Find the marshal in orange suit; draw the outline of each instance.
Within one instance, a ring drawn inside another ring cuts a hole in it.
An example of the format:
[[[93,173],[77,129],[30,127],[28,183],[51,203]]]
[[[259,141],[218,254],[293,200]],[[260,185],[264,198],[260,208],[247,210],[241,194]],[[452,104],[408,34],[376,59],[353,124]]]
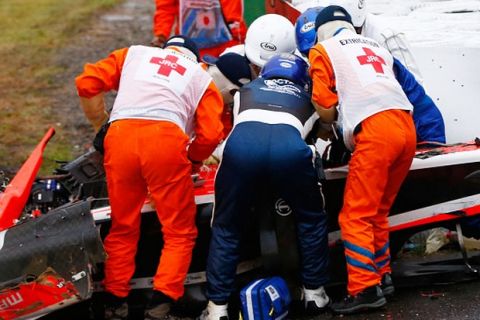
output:
[[[129,282],[135,270],[135,256],[140,233],[141,209],[149,192],[154,203],[162,229],[164,243],[156,273],[153,280],[153,296],[146,310],[145,319],[165,319],[169,316],[170,304],[184,294],[184,283],[191,259],[197,233],[195,222],[196,209],[191,174],[212,152],[223,137],[223,126],[221,120],[223,105],[222,97],[209,75],[198,62],[199,58],[198,50],[193,42],[186,37],[174,36],[166,44],[165,49],[143,46],[134,46],[114,51],[108,57],[93,64],[86,64],[83,73],[76,78],[76,84],[81,104],[88,119],[96,130],[108,119],[109,125],[104,144],[104,161],[111,210],[112,225],[104,244],[108,256],[105,267],[105,319],[128,319],[127,297],[130,289]],[[110,90],[118,91],[111,113],[106,114],[103,95]]]
[[[411,113],[413,108],[396,79],[393,70],[393,56],[374,40],[356,34],[349,14],[344,8],[337,6],[328,6],[318,14],[315,24],[318,42],[310,51],[309,58],[311,65],[310,73],[313,83],[312,100],[323,122],[328,123],[336,122],[346,146],[352,153],[345,189],[343,207],[339,215],[339,223],[344,244],[348,275],[348,296],[342,301],[333,304],[332,308],[335,312],[345,314],[381,307],[387,303],[384,295],[392,293],[394,289],[390,277],[390,262],[388,214],[398,192],[412,162],[416,146],[416,133]]]

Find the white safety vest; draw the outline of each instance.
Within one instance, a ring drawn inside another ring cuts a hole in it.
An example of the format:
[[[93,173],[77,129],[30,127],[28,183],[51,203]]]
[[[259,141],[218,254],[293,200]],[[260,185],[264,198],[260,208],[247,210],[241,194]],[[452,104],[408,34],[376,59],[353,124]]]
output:
[[[122,119],[140,119],[163,120],[175,123],[185,132],[190,135],[192,131],[194,115],[197,107],[212,79],[208,73],[197,63],[178,51],[142,46],[133,46],[129,48],[123,67],[118,92],[110,118],[110,122]]]
[[[370,116],[379,112],[390,109],[413,110],[413,108],[396,79],[393,70],[393,59],[389,52],[375,41],[361,36],[344,28],[334,37],[321,42],[325,49],[332,63],[336,80],[336,88],[339,100],[338,111],[339,116],[338,121],[341,126],[345,143],[348,149],[353,150],[354,146],[353,132],[357,125]]]

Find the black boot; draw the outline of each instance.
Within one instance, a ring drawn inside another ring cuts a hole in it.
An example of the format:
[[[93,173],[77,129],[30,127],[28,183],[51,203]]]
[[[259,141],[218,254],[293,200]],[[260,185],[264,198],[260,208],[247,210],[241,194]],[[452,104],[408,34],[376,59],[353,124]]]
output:
[[[104,320],[126,320],[128,317],[128,308],[127,299],[125,298],[118,297],[108,292],[104,292]]]
[[[385,273],[382,277],[380,286],[384,295],[384,296],[388,298],[393,296],[395,290],[394,287],[390,273]]]
[[[177,319],[171,315],[170,312],[171,304],[169,303],[163,303],[155,306],[149,306],[145,311],[145,315],[144,319],[147,320],[164,320]]]
[[[171,309],[171,304],[173,303],[173,299],[166,295],[160,291],[154,290],[151,298],[145,310],[144,317],[145,320],[169,320],[182,319],[175,316],[170,313]]]
[[[365,289],[359,293],[355,296],[348,295],[343,301],[332,304],[332,309],[335,313],[344,314],[349,314],[376,309],[382,307],[386,304],[386,300],[379,285],[376,285]]]

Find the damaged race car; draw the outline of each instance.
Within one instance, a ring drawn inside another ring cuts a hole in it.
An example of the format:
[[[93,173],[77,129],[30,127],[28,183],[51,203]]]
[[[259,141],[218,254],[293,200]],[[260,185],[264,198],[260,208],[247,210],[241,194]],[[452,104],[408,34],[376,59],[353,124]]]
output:
[[[32,186],[41,163],[42,153],[47,143],[54,133],[54,129],[50,129],[11,182],[7,185],[3,179],[0,197],[0,319],[33,319],[91,297],[93,283],[91,275],[96,265],[104,260],[105,255],[99,234],[90,211],[89,201],[68,202],[52,197],[46,200],[49,204],[55,206],[45,214],[38,208],[31,210],[24,206],[35,196]]]
[[[0,319],[34,319],[42,317],[53,319],[101,319],[103,264],[106,257],[101,243],[110,228],[110,210],[101,153],[91,151],[72,161],[64,163],[49,177],[37,177],[43,150],[54,132],[50,129],[24,165],[11,182],[0,180]],[[477,115],[473,110],[473,103],[480,101],[478,89],[478,75],[471,63],[478,65],[478,50],[462,48],[434,50],[415,48],[430,94],[438,103],[445,121],[448,144],[419,149],[389,216],[393,277],[397,286],[411,286],[479,279],[480,255],[467,252],[463,240],[465,236],[480,238],[480,145]],[[250,210],[248,233],[242,244],[241,261],[237,269],[237,288],[257,278],[268,275],[280,275],[288,281],[294,299],[300,299],[299,280],[296,276],[299,263],[294,218],[288,204],[274,194],[266,192],[258,195],[257,205]],[[210,226],[214,197],[213,182],[217,166],[207,166],[194,178],[198,234],[192,261],[185,285],[185,295],[174,307],[184,316],[196,316],[207,303],[204,292],[206,281],[205,268],[210,237]],[[136,270],[131,283],[132,291],[128,299],[133,318],[143,315],[143,309],[151,293],[152,281],[163,245],[160,225],[154,211],[147,199],[142,209],[141,235],[136,258]],[[343,201],[343,193],[348,166],[334,157],[329,147],[323,153],[325,179],[322,184],[329,221],[329,241],[331,260],[331,286],[344,285],[346,280],[346,266],[337,218]],[[456,232],[458,240],[457,252],[427,259],[414,255],[407,259],[401,254],[412,237],[422,231],[442,227]],[[267,1],[273,11],[295,19],[298,13],[287,1]],[[232,311],[239,301],[231,301]]]
[[[0,304],[0,319],[34,319],[63,308],[69,319],[101,319],[102,268],[105,257],[101,240],[108,234],[110,211],[101,154],[93,150],[70,162],[62,164],[51,177],[35,177],[41,162],[41,153],[54,130],[50,130],[12,181],[4,187],[0,197]],[[400,286],[440,283],[477,279],[480,266],[480,254],[469,257],[461,239],[466,225],[470,236],[480,236],[480,230],[474,223],[480,220],[480,144],[478,140],[468,143],[461,143],[419,150],[390,214],[390,241],[393,258],[393,277]],[[237,269],[239,288],[253,279],[267,275],[281,275],[288,281],[294,298],[300,299],[299,282],[295,275],[299,261],[293,217],[287,203],[269,192],[259,195],[257,204],[251,211],[249,233],[242,246],[241,262]],[[196,316],[206,304],[204,289],[206,281],[205,270],[210,234],[210,222],[213,206],[216,165],[203,168],[200,175],[192,177],[196,185],[197,223],[199,233],[186,283],[185,295],[174,307],[185,316]],[[146,200],[142,210],[142,230],[136,260],[136,271],[131,283],[132,291],[129,298],[133,317],[141,315],[149,294],[162,246],[161,229],[154,210]],[[324,155],[325,175],[323,186],[329,218],[329,241],[331,256],[332,286],[345,283],[346,275],[343,247],[336,217],[341,207],[347,166],[328,167],[332,162],[327,148]],[[439,226],[457,231],[461,258],[456,254],[444,255],[440,259],[394,259],[412,236],[421,231]],[[54,318],[59,318],[62,311],[57,311]]]

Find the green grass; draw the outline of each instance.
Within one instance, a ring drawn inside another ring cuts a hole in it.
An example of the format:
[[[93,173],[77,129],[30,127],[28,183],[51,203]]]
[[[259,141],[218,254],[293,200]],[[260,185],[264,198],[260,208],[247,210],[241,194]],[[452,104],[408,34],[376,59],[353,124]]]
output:
[[[71,146],[67,138],[63,137],[62,128],[56,124],[60,121],[57,113],[53,110],[51,98],[46,92],[60,85],[53,83],[52,78],[56,73],[61,72],[51,59],[53,54],[86,26],[94,13],[120,2],[120,0],[0,0],[0,68],[1,72],[0,83],[0,170],[14,171],[19,168],[51,125],[58,131],[54,142],[48,145],[45,154],[45,161],[41,172],[50,173],[54,166],[54,159],[69,159]]]
[[[53,80],[62,70],[54,64],[52,56],[73,38],[83,30],[88,30],[90,19],[103,10],[123,1],[124,0],[0,0],[0,152],[0,169],[13,174],[27,158],[49,127],[53,126],[57,133],[46,149],[41,174],[49,174],[56,165],[54,160],[69,160],[73,157],[67,129],[62,128],[58,110],[53,110],[53,97],[49,92],[63,85]],[[245,14],[247,23],[251,23],[255,18],[264,13],[264,0],[245,0]]]

